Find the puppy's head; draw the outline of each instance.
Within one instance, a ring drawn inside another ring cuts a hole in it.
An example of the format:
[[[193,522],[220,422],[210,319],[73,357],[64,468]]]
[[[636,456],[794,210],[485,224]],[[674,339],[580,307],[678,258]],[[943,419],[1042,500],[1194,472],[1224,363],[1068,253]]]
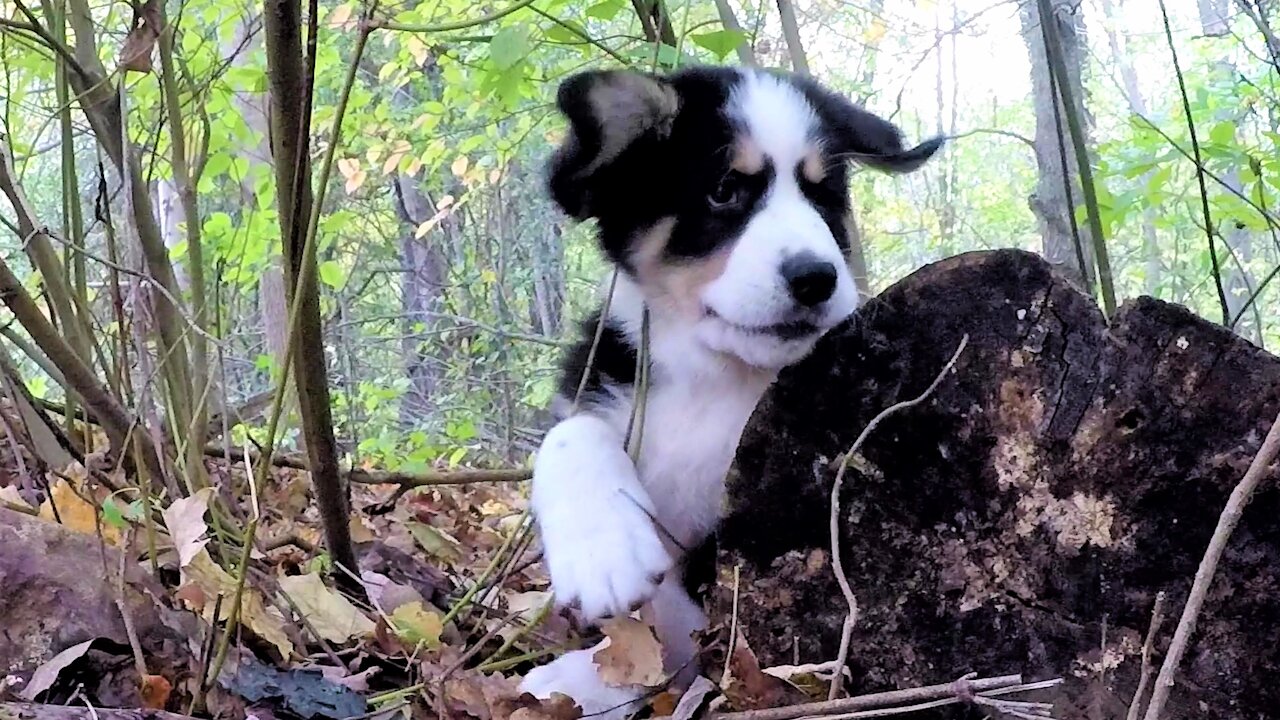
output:
[[[752,69],[698,68],[663,77],[622,70],[589,72],[572,77],[559,88],[558,105],[570,123],[566,139],[550,164],[550,188],[555,201],[573,218],[597,220],[601,248],[637,283],[654,310],[693,328],[693,335],[708,348],[762,368],[780,368],[804,356],[820,336],[856,310],[857,294],[846,260],[849,163],[854,161],[889,172],[908,172],[922,165],[942,145],[939,139],[906,149],[897,128],[805,78]]]

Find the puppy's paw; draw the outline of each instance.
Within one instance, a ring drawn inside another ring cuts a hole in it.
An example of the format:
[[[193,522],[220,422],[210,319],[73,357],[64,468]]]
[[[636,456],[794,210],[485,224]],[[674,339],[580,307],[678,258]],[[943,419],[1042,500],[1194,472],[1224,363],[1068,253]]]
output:
[[[543,542],[553,590],[558,603],[577,608],[586,622],[628,614],[652,598],[673,562],[648,514],[623,493],[617,493],[610,502],[584,503],[576,517],[547,518],[542,525]]]
[[[638,686],[626,687],[609,686],[599,675],[593,659],[594,648],[571,652],[546,665],[531,670],[520,684],[520,690],[542,699],[550,698],[553,693],[559,693],[569,696],[582,708],[583,716],[589,716],[595,720],[624,720],[640,707],[644,689]]]

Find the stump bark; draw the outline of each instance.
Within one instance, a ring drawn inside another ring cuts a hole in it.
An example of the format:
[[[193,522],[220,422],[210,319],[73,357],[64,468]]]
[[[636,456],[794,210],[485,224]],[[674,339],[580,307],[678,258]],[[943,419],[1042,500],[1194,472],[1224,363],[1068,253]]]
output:
[[[870,301],[848,328],[825,339],[809,359],[785,372],[748,425],[730,483],[728,516],[719,535],[719,578],[710,599],[715,616],[729,617],[732,569],[741,564],[739,624],[764,665],[835,659],[846,608],[829,565],[829,495],[838,460],[875,413],[926,388],[967,332],[970,346],[929,402],[888,419],[872,434],[847,473],[840,508],[842,555],[862,610],[849,655],[855,693],[945,682],[972,670],[989,676],[1020,671],[1030,680],[1061,676],[1068,681],[1049,696],[1063,718],[1123,718],[1137,684],[1142,645],[1157,592],[1168,592],[1168,617],[1155,645],[1157,667],[1229,490],[1240,480],[1280,406],[1280,360],[1178,306],[1143,297],[1124,306],[1108,325],[1094,304],[1031,253],[999,251],[966,254],[923,268]],[[1172,697],[1167,718],[1280,718],[1280,497],[1273,470],[1230,543]],[[952,710],[934,717],[983,717],[977,710]]]

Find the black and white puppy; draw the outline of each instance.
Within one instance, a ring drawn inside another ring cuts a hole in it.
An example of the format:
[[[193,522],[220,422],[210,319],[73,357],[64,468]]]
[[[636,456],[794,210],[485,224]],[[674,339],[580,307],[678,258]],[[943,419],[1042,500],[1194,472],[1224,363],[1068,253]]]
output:
[[[619,70],[578,74],[561,85],[557,104],[570,123],[566,139],[551,162],[549,185],[555,201],[573,218],[597,220],[600,246],[620,272],[592,363],[588,362],[599,316],[585,323],[585,338],[565,362],[558,403],[571,410],[585,370],[587,383],[575,409],[548,433],[537,456],[531,497],[556,600],[579,608],[588,621],[627,613],[643,605],[663,645],[667,671],[689,679],[696,649],[690,634],[706,626],[706,617],[681,584],[680,554],[706,540],[720,519],[725,478],[745,424],[778,370],[806,356],[820,336],[853,314],[859,299],[847,262],[848,171],[851,160],[889,172],[911,172],[936,152],[940,139],[906,149],[897,128],[806,78],[768,71],[732,68],[695,68],[664,77]],[[557,691],[573,697],[586,714],[620,718],[633,710],[643,688],[610,686],[600,680],[589,649],[572,652],[527,674],[522,689],[544,698]],[[633,462],[624,444],[633,413],[638,352],[646,308],[649,316],[649,382],[638,462]]]

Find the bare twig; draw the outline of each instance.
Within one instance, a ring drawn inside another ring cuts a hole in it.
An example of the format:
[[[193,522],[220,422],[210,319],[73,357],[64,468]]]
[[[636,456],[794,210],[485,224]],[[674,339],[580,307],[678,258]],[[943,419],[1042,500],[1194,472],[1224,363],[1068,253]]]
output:
[[[1138,720],[1145,695],[1153,672],[1152,659],[1155,638],[1163,621],[1166,597],[1165,592],[1158,592],[1156,597],[1152,612],[1152,616],[1142,651],[1140,677],[1138,686],[1131,701],[1126,720]]]
[[[1021,674],[988,678],[970,679],[966,678],[953,682],[909,689],[880,692],[831,701],[814,702],[776,708],[712,714],[706,720],[794,720],[798,718],[821,717],[831,720],[838,717],[859,717],[850,713],[939,700],[944,701],[940,704],[960,703],[969,697],[987,696],[1042,689],[1060,684],[1062,680],[1058,679],[1024,685]]]
[[[1188,127],[1196,169],[1196,175],[1200,193],[1205,231],[1207,235],[1212,270],[1221,311],[1223,325],[1229,325],[1231,320],[1229,306],[1222,280],[1221,269],[1217,255],[1215,232],[1212,222],[1207,189],[1197,132],[1186,86],[1175,46],[1164,0],[1159,0],[1165,33]],[[1157,686],[1156,693],[1161,692]]]
[[[844,456],[836,475],[831,492],[829,524],[833,571],[849,608],[849,612],[844,621],[839,652],[828,700],[835,701],[838,695],[847,658],[852,631],[856,625],[859,612],[857,599],[851,588],[843,567],[839,538],[840,494],[845,474],[854,457],[874,429],[887,417],[920,404],[932,394],[955,365],[968,343],[969,337],[966,332],[950,359],[926,389],[918,397],[897,403],[883,410],[870,421]]]
[[[1280,414],[1278,414],[1260,448],[1241,481],[1233,490],[1220,516],[1214,532],[1199,566],[1169,649],[1165,657],[1152,692],[1152,698],[1145,715],[1145,720],[1158,720],[1174,683],[1174,676],[1193,633],[1219,563],[1231,536],[1255,490],[1270,473],[1272,464],[1280,451]]]

